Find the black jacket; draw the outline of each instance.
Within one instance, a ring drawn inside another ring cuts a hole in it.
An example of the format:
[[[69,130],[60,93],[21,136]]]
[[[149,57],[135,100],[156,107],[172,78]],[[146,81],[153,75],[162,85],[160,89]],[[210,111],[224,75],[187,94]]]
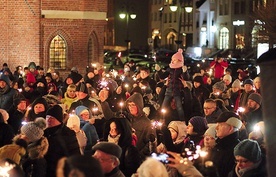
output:
[[[213,157],[211,158],[215,166],[218,171],[219,177],[226,177],[228,174],[233,168],[235,164],[235,160],[233,150],[234,152],[234,148],[239,142],[239,138],[238,140],[239,134],[239,132],[235,132],[221,139],[218,138],[216,141],[217,143],[214,150]]]
[[[54,127],[48,128],[44,131],[44,135],[48,140],[49,144],[49,148],[47,153],[45,156],[45,158],[47,162],[47,177],[55,177],[56,175],[56,167],[59,159],[63,157],[67,157],[71,155],[78,154],[80,154],[79,144],[78,143],[75,132],[63,124]]]

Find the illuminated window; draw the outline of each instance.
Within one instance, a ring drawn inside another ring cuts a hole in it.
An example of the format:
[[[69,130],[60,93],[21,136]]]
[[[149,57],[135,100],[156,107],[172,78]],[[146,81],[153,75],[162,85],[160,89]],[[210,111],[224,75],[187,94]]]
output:
[[[66,69],[67,50],[67,46],[65,41],[60,35],[56,35],[52,40],[50,44],[50,50],[49,54],[50,58],[49,62],[49,66],[54,68],[55,69]]]
[[[93,57],[93,40],[90,36],[88,43],[88,64],[91,63],[92,63]]]
[[[220,30],[219,37],[219,41],[220,41],[219,45],[219,49],[228,49],[229,47],[229,30],[225,27],[224,27]]]

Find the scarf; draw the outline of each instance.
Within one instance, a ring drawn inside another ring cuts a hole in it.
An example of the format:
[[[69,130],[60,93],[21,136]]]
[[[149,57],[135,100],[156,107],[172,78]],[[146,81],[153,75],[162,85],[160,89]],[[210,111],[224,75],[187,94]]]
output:
[[[111,137],[110,133],[108,136],[108,142],[109,142],[113,143],[118,144],[120,136],[122,135],[120,134],[119,134],[115,137]]]

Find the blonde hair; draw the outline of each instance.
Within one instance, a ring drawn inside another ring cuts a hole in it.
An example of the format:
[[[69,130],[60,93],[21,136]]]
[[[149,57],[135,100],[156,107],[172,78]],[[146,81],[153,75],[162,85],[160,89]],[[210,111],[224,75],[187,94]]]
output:
[[[75,84],[71,84],[67,87],[67,91],[70,90],[76,91],[76,85]]]

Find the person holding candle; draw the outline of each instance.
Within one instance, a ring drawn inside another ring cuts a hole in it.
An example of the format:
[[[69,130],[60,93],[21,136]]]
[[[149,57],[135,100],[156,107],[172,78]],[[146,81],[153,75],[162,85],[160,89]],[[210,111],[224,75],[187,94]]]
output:
[[[94,125],[95,121],[95,117],[94,119],[91,112],[87,107],[83,106],[78,106],[75,110],[75,114],[79,117],[80,121],[80,126],[81,130],[83,130],[87,138],[87,143],[85,147],[84,152],[86,154],[91,154],[92,152],[92,146],[93,146],[98,142],[99,138],[96,127]],[[103,128],[99,127],[97,129],[103,131]]]

